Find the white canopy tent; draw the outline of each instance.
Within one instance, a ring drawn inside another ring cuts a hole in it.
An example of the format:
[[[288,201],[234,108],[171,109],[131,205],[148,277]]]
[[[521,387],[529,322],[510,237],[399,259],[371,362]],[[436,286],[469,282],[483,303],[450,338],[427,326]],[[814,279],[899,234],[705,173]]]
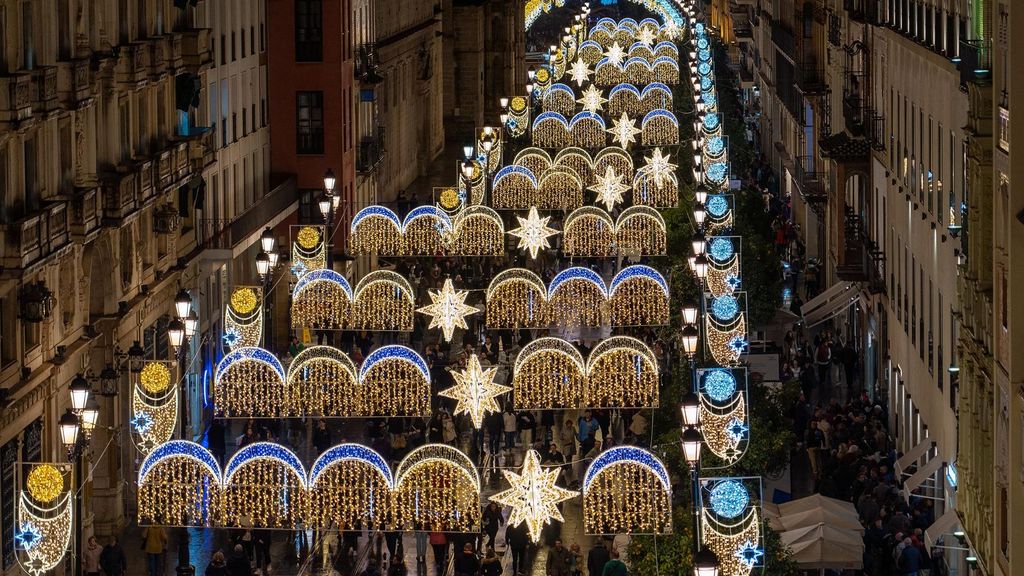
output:
[[[857,532],[833,527],[825,523],[783,532],[780,535],[781,542],[791,551],[793,560],[803,569],[859,569],[863,567],[864,544],[861,535]]]

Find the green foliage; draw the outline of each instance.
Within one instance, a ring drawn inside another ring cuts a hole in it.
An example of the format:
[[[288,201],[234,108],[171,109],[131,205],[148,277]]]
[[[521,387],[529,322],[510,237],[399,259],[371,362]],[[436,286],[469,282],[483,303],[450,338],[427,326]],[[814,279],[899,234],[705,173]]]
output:
[[[776,387],[771,387],[761,384],[753,384],[749,385],[750,419],[750,440],[746,454],[730,469],[730,474],[740,476],[756,475],[767,476],[774,476],[782,472],[788,464],[790,451],[797,439],[789,416],[792,407],[800,393],[799,386],[795,382]]]

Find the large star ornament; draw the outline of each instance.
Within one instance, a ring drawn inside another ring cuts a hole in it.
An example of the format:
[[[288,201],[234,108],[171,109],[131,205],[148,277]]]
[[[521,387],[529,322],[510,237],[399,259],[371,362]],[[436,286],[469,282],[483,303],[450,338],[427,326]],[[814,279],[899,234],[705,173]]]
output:
[[[637,41],[645,45],[649,46],[653,44],[656,39],[656,35],[652,29],[646,26],[640,30],[640,31],[637,37]]]
[[[597,183],[587,188],[597,194],[597,203],[604,203],[610,213],[613,210],[616,204],[623,201],[623,195],[630,187],[624,183],[624,176],[617,174],[612,166],[607,166],[605,174],[596,176]]]
[[[669,181],[674,170],[677,166],[669,162],[669,156],[662,153],[661,148],[657,146],[651,156],[645,156],[645,164],[644,169],[649,177],[651,177],[655,185],[660,187]]]
[[[444,336],[445,341],[451,341],[455,327],[465,329],[469,328],[464,318],[479,311],[475,308],[464,303],[469,292],[462,290],[455,290],[451,279],[446,279],[441,291],[428,291],[432,304],[420,308],[416,311],[432,317],[428,329],[441,328]]]
[[[482,425],[484,416],[488,413],[499,412],[500,408],[495,398],[512,390],[512,388],[493,382],[497,372],[497,367],[483,369],[477,355],[473,354],[469,359],[468,367],[461,372],[451,372],[456,383],[455,386],[439,392],[441,396],[456,400],[457,404],[454,412],[455,416],[467,412],[478,430]]]
[[[569,74],[572,79],[578,86],[582,87],[589,79],[591,72],[586,62],[581,59],[577,59],[573,65],[569,70]]]
[[[613,135],[613,140],[618,143],[622,148],[626,149],[629,144],[637,142],[636,135],[643,131],[636,127],[634,120],[630,119],[627,113],[623,112],[621,116],[618,120],[613,120],[613,127],[606,130]]]
[[[617,66],[621,66],[626,53],[620,45],[616,41],[603,55],[608,58],[609,62]]]
[[[577,100],[577,103],[581,104],[584,110],[595,113],[604,109],[602,105],[608,101],[604,98],[600,90],[592,84],[587,87],[582,94],[582,97]]]
[[[539,541],[543,526],[552,520],[565,521],[557,507],[557,503],[576,497],[577,493],[554,485],[561,470],[557,467],[541,468],[539,454],[534,450],[529,450],[525,456],[521,473],[502,470],[506,480],[511,484],[511,488],[490,497],[491,501],[513,508],[507,524],[515,527],[525,521],[531,538],[535,543]]]
[[[538,253],[541,249],[550,249],[549,237],[556,235],[558,231],[547,225],[551,217],[540,217],[536,207],[531,207],[527,218],[516,216],[520,227],[509,231],[510,235],[519,238],[518,248],[527,249],[534,260]]]

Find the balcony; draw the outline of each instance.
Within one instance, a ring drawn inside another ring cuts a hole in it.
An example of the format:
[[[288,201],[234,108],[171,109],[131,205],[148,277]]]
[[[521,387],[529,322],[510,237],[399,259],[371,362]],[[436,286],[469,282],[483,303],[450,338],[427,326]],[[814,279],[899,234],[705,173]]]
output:
[[[255,243],[261,230],[270,223],[278,221],[296,208],[298,204],[296,188],[294,177],[278,182],[267,194],[234,220],[204,219],[197,222],[197,243],[202,251],[211,251],[209,257],[216,259],[224,257],[230,260],[233,249],[249,239]]]
[[[801,156],[796,158],[794,166],[796,173],[796,177],[799,189],[805,201],[810,204],[817,204],[826,203],[828,200],[825,188],[825,180],[828,176],[827,172],[820,170],[825,165],[820,166],[815,163],[813,158],[809,156]]]
[[[123,86],[131,88],[141,87],[147,83],[148,79],[150,52],[149,45],[145,43],[122,44],[115,65],[115,77],[117,82]]]
[[[383,127],[378,127],[378,136],[363,137],[360,142],[356,163],[356,169],[357,173],[365,174],[373,172],[380,164],[384,157],[383,137],[384,131]]]
[[[845,205],[845,216],[843,240],[843,250],[839,255],[839,260],[836,270],[837,277],[845,281],[866,282],[871,294],[885,293],[885,254],[868,236],[863,226],[861,218],[850,205]]]
[[[23,218],[9,224],[0,224],[0,232],[4,241],[0,244],[0,265],[6,269],[25,270],[42,263],[45,259],[62,251],[70,242],[67,206],[64,202],[50,203],[32,215]]]
[[[797,54],[795,40],[793,33],[788,26],[777,20],[773,19],[771,22],[771,35],[773,43],[777,46],[778,50],[787,56],[792,61],[797,61]]]
[[[100,179],[102,195],[102,222],[104,226],[119,227],[124,220],[134,214],[140,205],[139,196],[140,174],[133,169],[122,166],[117,171],[100,174]]]
[[[54,66],[46,66],[37,68],[32,71],[32,86],[31,95],[32,105],[37,111],[46,112],[56,109],[58,105],[57,96],[57,81],[58,69]]]
[[[752,29],[749,25],[749,22],[744,24],[735,24],[733,30],[737,41],[741,43],[753,43],[753,34]]]
[[[806,96],[813,96],[822,95],[828,93],[829,89],[828,85],[825,80],[824,69],[816,66],[811,62],[806,62],[796,67],[796,80],[795,84],[798,90]]]
[[[980,40],[960,40],[960,59],[959,66],[962,90],[966,90],[969,84],[974,84],[978,86],[990,86],[992,79],[992,49],[990,41]]]
[[[20,73],[12,75],[0,77],[0,123],[15,124],[31,117],[31,90],[32,76],[28,73]]]
[[[844,0],[844,8],[848,13],[851,20],[865,24],[876,25],[881,24],[879,6],[879,0]]]
[[[71,237],[77,241],[85,241],[100,228],[102,212],[100,201],[102,196],[99,188],[77,188],[72,196],[70,203],[71,207],[70,229]]]
[[[57,97],[71,108],[78,108],[88,103],[94,96],[92,84],[92,73],[90,59],[76,59],[78,60],[62,61],[57,64]]]
[[[210,48],[211,44],[211,30],[207,28],[193,28],[181,31],[181,48],[180,52],[183,63],[187,70],[193,73],[197,73],[214,65]]]

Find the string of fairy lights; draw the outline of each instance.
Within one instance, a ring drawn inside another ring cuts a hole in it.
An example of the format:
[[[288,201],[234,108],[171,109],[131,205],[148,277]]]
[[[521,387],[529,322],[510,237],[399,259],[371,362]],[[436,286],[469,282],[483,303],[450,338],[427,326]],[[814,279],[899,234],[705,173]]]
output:
[[[351,219],[347,249],[354,256],[504,256],[507,244],[532,259],[550,251],[581,259],[664,255],[667,244],[666,223],[658,210],[678,205],[680,186],[675,159],[681,136],[671,87],[681,83],[678,42],[708,42],[702,24],[683,17],[676,2],[637,0],[665,20],[600,19],[587,31],[587,7],[543,66],[532,72],[528,94],[505,99],[501,130],[486,154],[460,161],[456,184],[435,190],[435,205],[416,207],[403,218],[384,206],[365,206]],[[460,531],[480,529],[481,478],[471,458],[451,445],[429,444],[410,452],[393,471],[381,455],[361,444],[342,444],[326,450],[308,469],[287,447],[262,441],[245,447],[222,468],[205,447],[167,438],[148,447],[138,475],[139,525],[202,526],[317,527]],[[326,267],[324,227],[306,226],[293,230],[292,326],[324,330],[411,331],[417,313],[428,318],[428,329],[449,342],[478,313],[488,329],[662,326],[669,324],[670,285],[658,271],[646,265],[628,265],[609,279],[580,266],[561,269],[547,285],[528,268],[508,268],[496,275],[483,293],[482,307],[469,304],[469,290],[450,278],[420,302],[408,280],[392,271],[375,270],[354,283]],[[229,352],[215,369],[211,391],[216,415],[229,418],[424,416],[431,412],[431,375],[425,359],[409,348],[393,344],[376,349],[359,364],[332,346],[309,346],[286,368],[258,344],[263,333],[260,288],[238,286],[225,310],[225,325],[233,334]],[[496,382],[496,369],[472,355],[467,366],[452,373],[454,385],[441,391],[478,428],[508,394],[515,409],[650,408],[658,406],[660,369],[654,352],[637,338],[614,336],[605,339],[585,357],[563,338],[535,338],[515,358],[508,387]],[[650,450],[622,445],[602,452],[587,468],[579,494],[558,486],[558,468],[541,467],[536,453],[528,451],[519,470],[503,470],[510,488],[489,498],[511,509],[510,524],[524,523],[535,542],[544,524],[561,520],[558,503],[581,496],[586,533],[664,534],[672,530],[672,488],[665,467]],[[700,383],[705,439],[714,455],[727,463],[743,456],[749,432],[744,370],[734,367],[745,347],[745,296],[739,288],[739,240],[724,235],[708,238],[705,346],[721,368],[705,368]],[[702,479],[702,542],[722,558],[723,574],[744,576],[760,559],[759,491],[749,479]],[[723,191],[728,171],[727,147],[714,104],[706,104],[694,150],[702,156],[700,182],[717,192],[701,203],[709,232],[726,234],[732,224],[731,199]],[[698,102],[714,102],[713,65],[705,59],[693,74]],[[162,376],[154,366],[138,389],[155,398]],[[559,0],[529,0],[527,26]],[[506,138],[531,142],[502,166]],[[563,211],[559,226],[550,211]]]

